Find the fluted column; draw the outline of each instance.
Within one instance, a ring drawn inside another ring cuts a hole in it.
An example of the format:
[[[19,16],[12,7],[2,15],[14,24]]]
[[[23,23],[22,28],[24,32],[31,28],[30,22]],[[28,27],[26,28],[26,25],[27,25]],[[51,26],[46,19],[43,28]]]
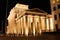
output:
[[[22,21],[23,21],[21,17],[21,33],[23,36],[23,25]]]
[[[41,16],[41,22],[42,30],[44,33],[45,29],[45,17],[43,16]]]
[[[42,28],[41,21],[41,16],[39,16],[39,34],[43,33],[42,32]]]
[[[24,17],[24,33],[27,37],[28,35],[28,16],[26,14]]]
[[[49,24],[49,20],[50,19],[46,18],[46,32],[49,32],[50,27]]]
[[[39,16],[34,16],[34,24],[35,30],[35,34],[36,36],[39,32],[39,24],[40,26],[39,21]]]
[[[32,27],[34,37],[35,35],[35,24],[34,15],[33,18],[33,26]]]
[[[53,20],[52,18],[49,18],[50,22],[50,31],[53,32],[54,31]]]

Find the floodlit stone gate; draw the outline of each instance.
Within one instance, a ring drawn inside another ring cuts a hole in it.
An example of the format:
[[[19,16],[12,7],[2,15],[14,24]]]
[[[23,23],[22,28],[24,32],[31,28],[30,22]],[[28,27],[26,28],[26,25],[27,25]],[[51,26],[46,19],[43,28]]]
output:
[[[16,4],[16,6],[10,11],[10,15],[8,16],[8,26],[7,26],[7,31],[6,32],[7,34],[21,34],[21,35],[26,35],[27,37],[28,35],[34,35],[35,36],[35,35],[41,34],[42,32],[52,32],[55,31],[55,29],[53,25],[53,18],[52,15],[49,15],[45,12],[39,9],[36,8],[35,9],[28,9],[28,5],[23,5],[23,4]],[[12,12],[12,11],[14,11]],[[13,16],[13,15],[15,15]],[[10,16],[11,15],[11,16]],[[10,20],[10,21],[9,21]]]

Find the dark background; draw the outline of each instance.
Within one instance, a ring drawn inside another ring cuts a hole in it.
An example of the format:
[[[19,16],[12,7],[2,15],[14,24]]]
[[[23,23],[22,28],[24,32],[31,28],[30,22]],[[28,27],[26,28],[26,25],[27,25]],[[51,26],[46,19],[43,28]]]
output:
[[[2,31],[3,34],[5,31],[6,24],[4,23],[7,23],[6,20],[9,14],[9,11],[14,7],[16,3],[20,3],[29,5],[30,10],[32,8],[38,8],[47,12],[48,12],[50,15],[51,11],[50,7],[51,9],[50,4],[50,0],[0,0],[0,33]],[[3,32],[2,30],[3,27]]]

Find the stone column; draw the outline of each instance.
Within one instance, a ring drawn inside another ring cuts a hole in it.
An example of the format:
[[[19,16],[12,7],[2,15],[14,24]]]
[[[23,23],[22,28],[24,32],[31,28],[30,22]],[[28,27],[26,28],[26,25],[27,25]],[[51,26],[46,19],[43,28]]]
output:
[[[45,30],[45,25],[46,27],[45,22],[45,17],[43,16],[41,16],[41,20],[42,32],[46,31]]]
[[[49,24],[49,20],[50,19],[46,18],[46,32],[49,32],[50,27]]]

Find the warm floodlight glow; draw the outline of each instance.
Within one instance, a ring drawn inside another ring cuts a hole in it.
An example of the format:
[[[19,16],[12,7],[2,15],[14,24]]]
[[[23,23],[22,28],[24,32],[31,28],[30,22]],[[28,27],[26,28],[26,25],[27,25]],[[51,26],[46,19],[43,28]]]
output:
[[[53,0],[53,5],[55,2],[55,0]]]
[[[17,32],[15,27],[14,30],[15,35]]]
[[[34,21],[32,20],[32,16],[30,16],[30,22]]]
[[[28,9],[28,5],[20,4],[17,3],[15,7],[17,8],[24,9]]]
[[[35,37],[35,27],[33,27],[33,34]]]
[[[50,19],[50,28],[52,32],[54,28],[53,25],[53,21],[51,17]]]
[[[41,16],[41,21],[42,29],[44,32],[45,28],[45,17],[43,16]]]
[[[25,31],[25,35],[28,36],[28,28],[26,26]]]
[[[18,34],[18,35],[21,34],[22,35],[28,36],[30,35],[33,34],[35,36],[42,33],[42,32],[49,32],[49,31],[53,31],[54,30],[54,27],[53,27],[53,20],[51,16],[48,15],[47,14],[45,15],[45,14],[43,14],[43,12],[42,13],[41,12],[39,14],[38,9],[37,12],[35,12],[32,10],[31,12],[30,9],[28,10],[28,5],[23,5],[23,4],[16,4],[16,6],[10,11],[10,14],[8,18],[8,27],[7,27],[7,32],[6,32],[7,34]],[[53,0],[53,3],[55,3],[55,0]],[[41,14],[40,14],[41,13]]]
[[[40,29],[39,31],[41,35],[42,31],[42,30]]]
[[[58,2],[59,0],[56,1]]]
[[[46,19],[47,30],[45,31],[49,31],[49,21],[50,20]]]

